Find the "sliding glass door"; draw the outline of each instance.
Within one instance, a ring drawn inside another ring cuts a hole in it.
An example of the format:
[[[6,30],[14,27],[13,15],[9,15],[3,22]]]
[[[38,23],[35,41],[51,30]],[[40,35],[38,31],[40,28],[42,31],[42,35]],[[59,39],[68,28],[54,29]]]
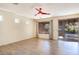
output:
[[[79,23],[78,19],[69,19],[65,20],[60,20],[59,23],[59,39],[61,39],[69,41],[78,41],[79,37]]]

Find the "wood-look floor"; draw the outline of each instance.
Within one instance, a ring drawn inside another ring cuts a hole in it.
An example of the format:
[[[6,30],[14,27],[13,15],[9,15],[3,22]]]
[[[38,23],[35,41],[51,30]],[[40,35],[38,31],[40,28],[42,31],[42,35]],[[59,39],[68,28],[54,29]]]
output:
[[[57,41],[53,40],[49,40],[45,39],[47,40],[43,39],[39,39],[35,38],[33,39],[31,39],[25,40],[11,44],[3,46],[0,47],[0,54],[3,55],[78,55],[79,53],[79,43],[77,42],[71,42],[59,40]]]

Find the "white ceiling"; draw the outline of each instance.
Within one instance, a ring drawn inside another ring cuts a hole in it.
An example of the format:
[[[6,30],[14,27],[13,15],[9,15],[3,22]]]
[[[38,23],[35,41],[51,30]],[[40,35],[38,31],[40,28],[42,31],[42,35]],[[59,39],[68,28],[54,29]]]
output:
[[[25,16],[29,18],[34,18],[38,19],[41,18],[45,18],[55,16],[59,16],[72,14],[77,13],[79,13],[79,4],[77,3],[20,3],[17,5],[16,5],[12,3],[0,3],[0,9],[3,9],[8,11],[13,12],[20,15]],[[50,13],[52,14],[50,15],[42,15],[34,16],[37,12],[34,8],[38,7],[36,8],[42,7],[43,8],[45,12]]]

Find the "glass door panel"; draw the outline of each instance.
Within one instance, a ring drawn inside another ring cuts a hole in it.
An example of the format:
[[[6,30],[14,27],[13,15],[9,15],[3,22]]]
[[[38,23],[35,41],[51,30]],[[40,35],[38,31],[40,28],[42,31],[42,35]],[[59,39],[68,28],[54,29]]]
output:
[[[79,24],[78,19],[68,19],[66,20],[60,20],[59,23],[59,39],[61,36],[64,40],[73,41],[77,41],[79,37],[78,34],[79,29],[79,25],[77,24]]]

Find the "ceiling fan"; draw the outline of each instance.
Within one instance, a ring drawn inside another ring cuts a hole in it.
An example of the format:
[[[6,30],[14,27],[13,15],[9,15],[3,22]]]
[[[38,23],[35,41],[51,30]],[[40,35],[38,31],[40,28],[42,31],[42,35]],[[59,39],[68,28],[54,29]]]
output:
[[[39,8],[35,8],[38,12],[38,13],[34,15],[37,16],[39,14],[46,15],[50,15],[50,13],[47,13],[42,11],[42,8],[37,9]]]

